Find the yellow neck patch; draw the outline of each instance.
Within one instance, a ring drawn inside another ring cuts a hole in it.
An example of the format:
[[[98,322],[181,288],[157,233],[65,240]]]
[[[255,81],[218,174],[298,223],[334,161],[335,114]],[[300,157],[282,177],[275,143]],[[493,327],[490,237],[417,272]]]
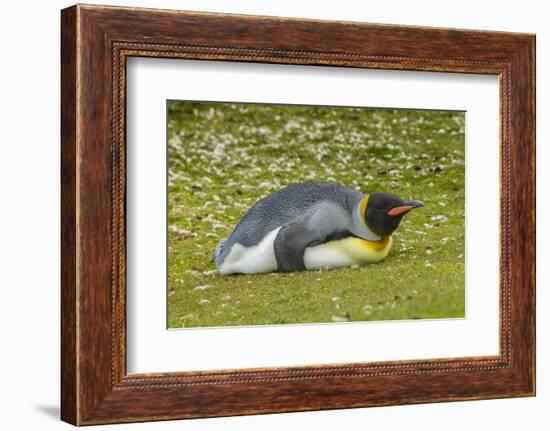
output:
[[[369,248],[373,250],[378,251],[385,249],[389,242],[390,242],[391,236],[385,236],[380,240],[376,241],[372,241],[366,240],[359,238],[353,238],[356,242],[358,245]]]
[[[361,200],[360,207],[360,212],[364,222],[365,219],[366,209],[368,203],[369,195],[365,195],[365,197]]]

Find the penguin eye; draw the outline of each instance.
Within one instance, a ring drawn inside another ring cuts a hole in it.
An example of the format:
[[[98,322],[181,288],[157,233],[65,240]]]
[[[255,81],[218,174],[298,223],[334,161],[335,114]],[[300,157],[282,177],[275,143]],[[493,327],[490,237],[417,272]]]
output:
[[[372,209],[376,211],[380,211],[384,212],[386,211],[388,206],[383,204],[382,202],[376,202],[372,204]]]

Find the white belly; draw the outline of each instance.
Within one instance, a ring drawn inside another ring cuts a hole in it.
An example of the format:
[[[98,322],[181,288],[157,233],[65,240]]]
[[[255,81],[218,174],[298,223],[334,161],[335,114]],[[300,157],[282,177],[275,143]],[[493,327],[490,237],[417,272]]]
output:
[[[277,264],[274,251],[274,242],[280,227],[270,231],[259,244],[251,247],[246,247],[238,243],[233,244],[229,253],[225,258],[223,263],[219,269],[220,275],[227,275],[236,273],[245,274],[253,274],[273,272],[277,270]]]
[[[393,241],[391,237],[380,241],[368,241],[353,237],[349,237],[341,240],[333,241],[313,247],[306,248],[304,256],[304,264],[307,269],[325,269],[345,267],[355,265],[360,265],[368,263],[375,263],[384,259],[389,253]]]
[[[352,237],[306,248],[304,255],[304,265],[308,270],[337,268],[379,262],[387,256],[391,248],[392,238],[385,240],[374,242],[363,240],[359,238]],[[258,245],[251,247],[246,247],[238,243],[234,244],[219,269],[220,275],[227,275],[236,273],[245,274],[256,274],[273,272],[277,270],[277,264],[273,244],[280,227],[271,231]]]

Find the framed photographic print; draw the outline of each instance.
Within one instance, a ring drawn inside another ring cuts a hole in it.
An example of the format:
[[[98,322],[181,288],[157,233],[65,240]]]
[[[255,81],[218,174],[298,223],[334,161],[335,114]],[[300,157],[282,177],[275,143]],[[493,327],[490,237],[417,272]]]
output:
[[[81,5],[62,10],[62,420],[79,425],[529,396],[535,394],[535,36],[527,34],[445,29]]]

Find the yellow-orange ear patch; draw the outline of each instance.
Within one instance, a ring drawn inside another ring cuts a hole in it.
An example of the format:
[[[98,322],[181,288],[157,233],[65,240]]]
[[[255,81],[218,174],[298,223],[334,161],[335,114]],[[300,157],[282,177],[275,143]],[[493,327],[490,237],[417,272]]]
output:
[[[405,213],[413,209],[413,206],[407,205],[406,206],[402,206],[393,208],[388,211],[387,215],[392,216],[397,216]]]
[[[367,194],[362,200],[360,204],[360,209],[361,215],[364,220],[365,217],[366,209],[368,202],[369,197]]]

